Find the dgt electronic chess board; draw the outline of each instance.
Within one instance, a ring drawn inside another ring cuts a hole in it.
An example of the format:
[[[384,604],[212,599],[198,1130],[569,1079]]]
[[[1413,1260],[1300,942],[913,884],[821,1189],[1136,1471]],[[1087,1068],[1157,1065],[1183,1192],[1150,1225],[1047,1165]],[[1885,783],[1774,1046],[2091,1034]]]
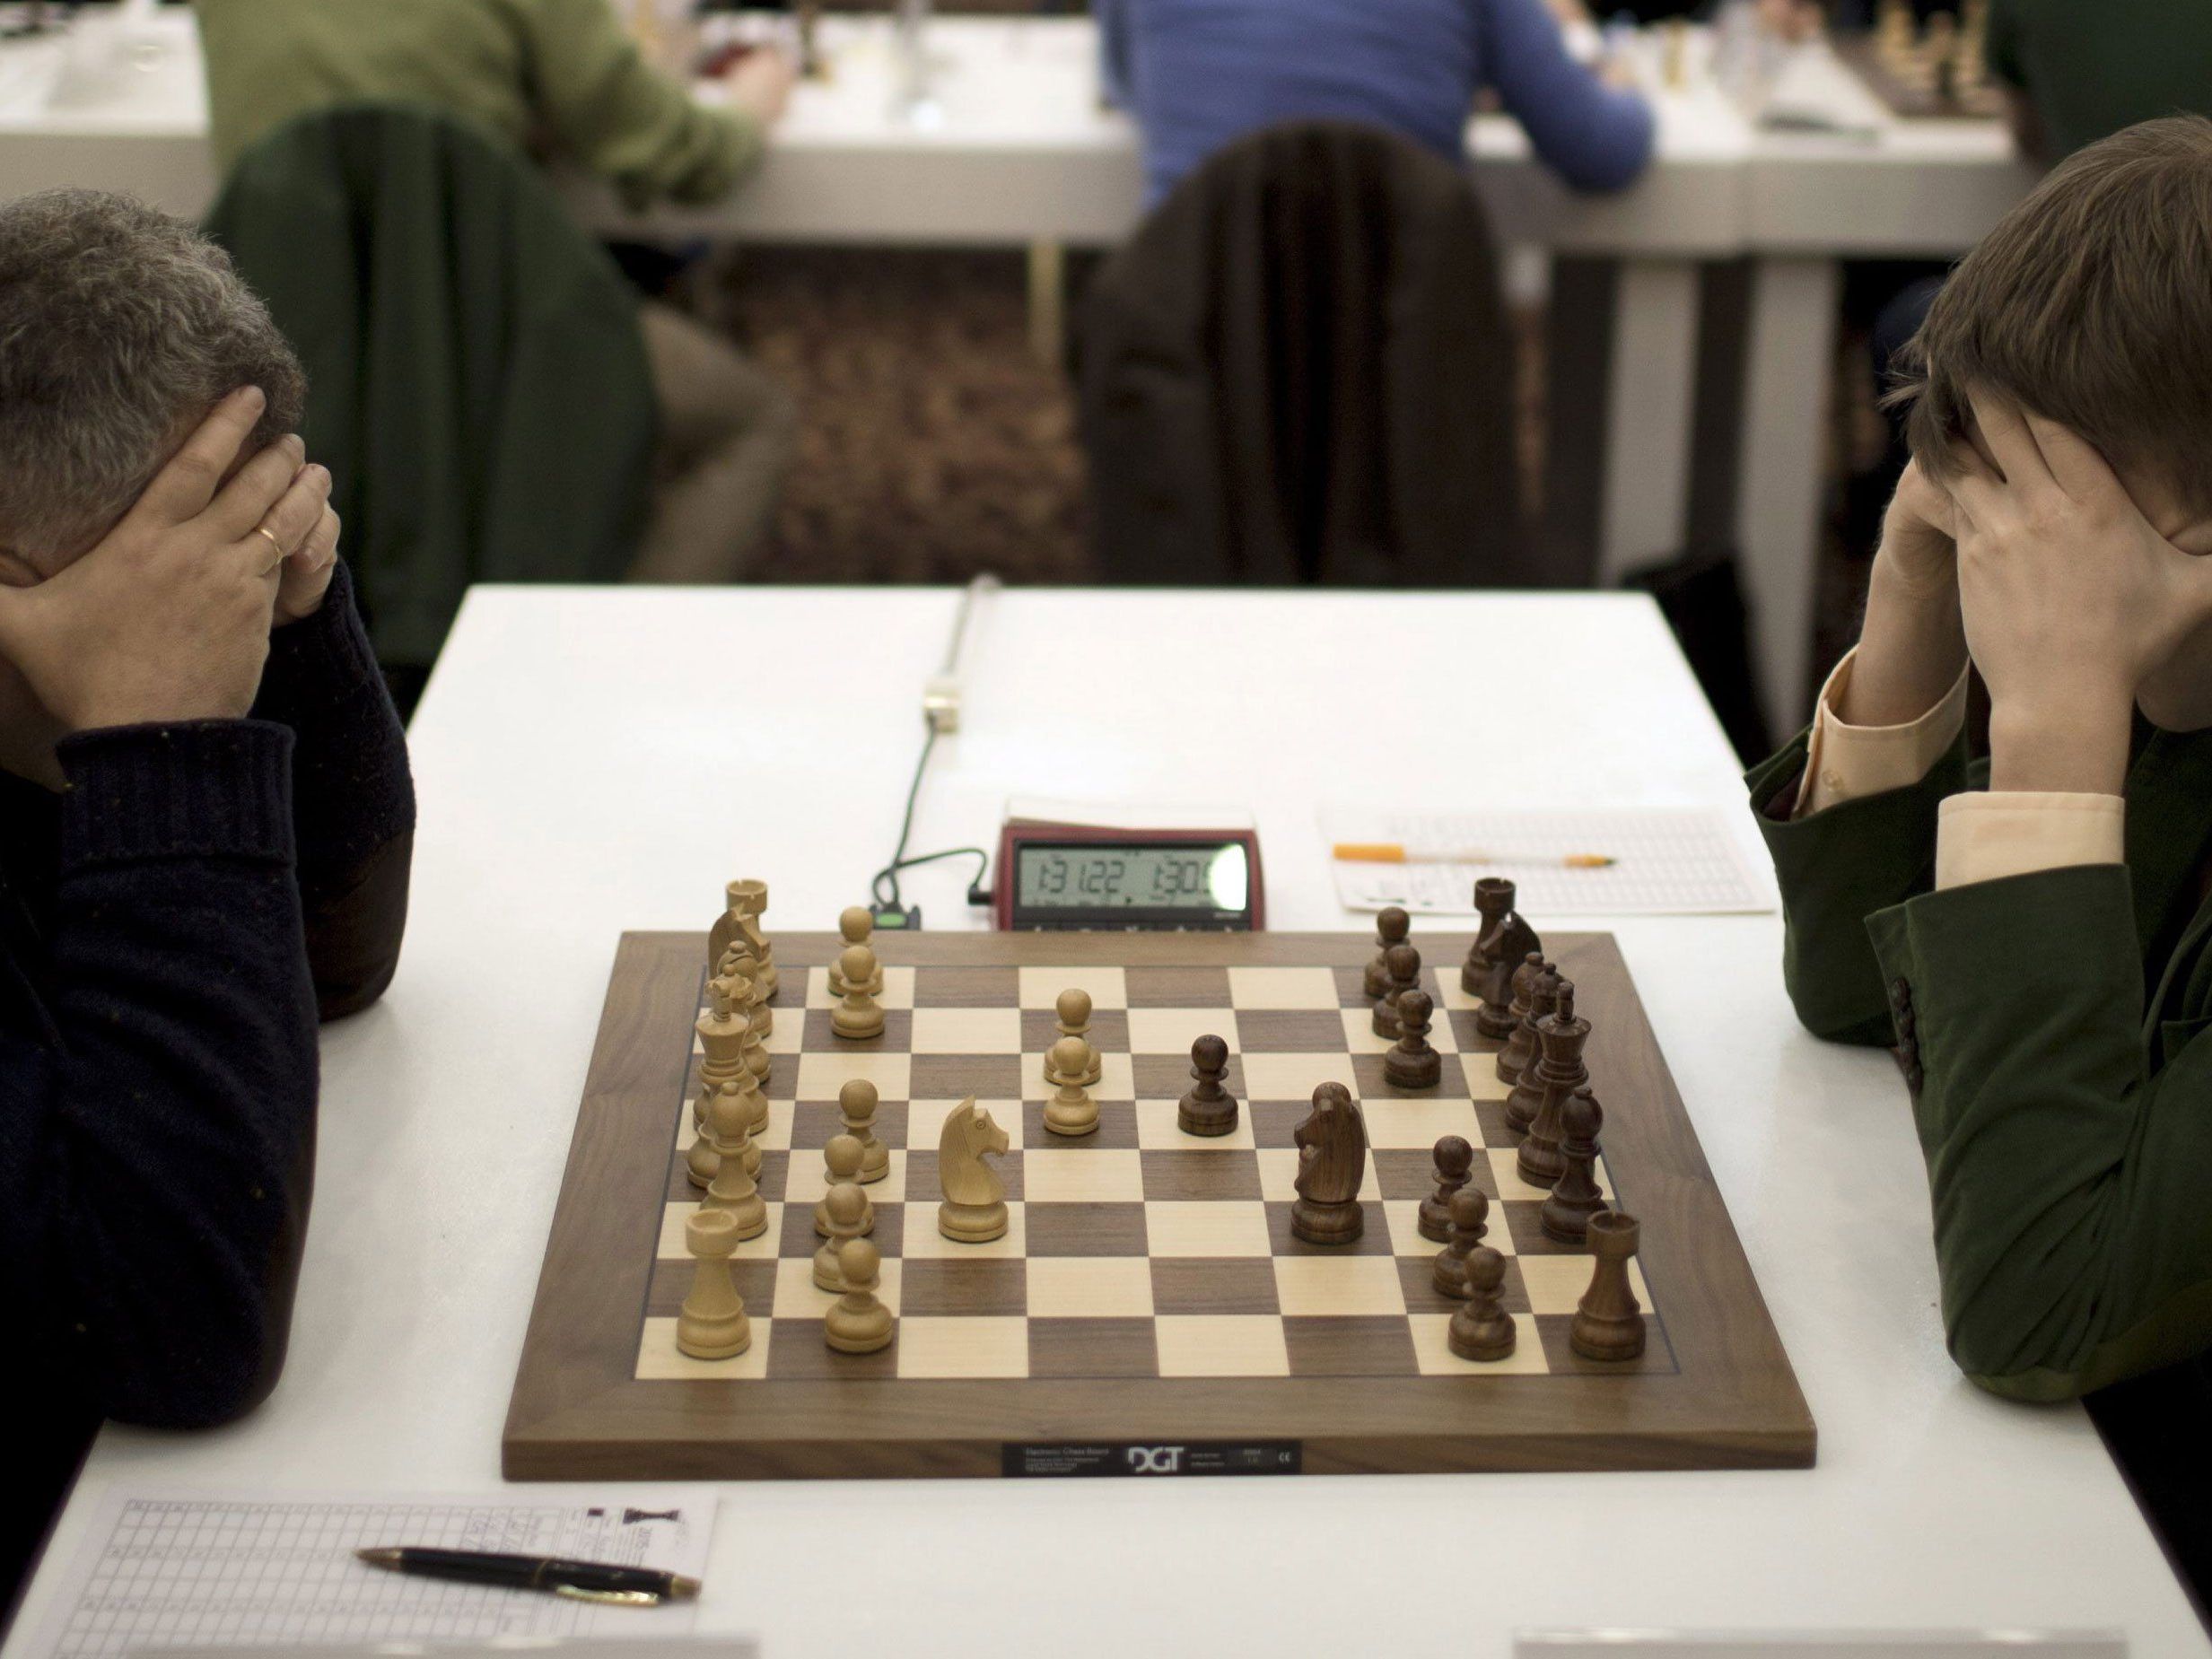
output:
[[[737,1358],[700,1360],[678,1351],[675,1324],[694,1270],[684,1227],[700,1196],[686,1177],[706,965],[701,935],[628,934],[621,940],[507,1422],[503,1469],[514,1479],[822,1478],[1202,1472],[1325,1472],[1806,1466],[1816,1431],[1613,938],[1559,935],[1545,941],[1593,1027],[1584,1057],[1604,1110],[1601,1187],[1642,1226],[1631,1283],[1648,1324],[1644,1353],[1627,1362],[1582,1359],[1566,1337],[1592,1258],[1547,1238],[1535,1219],[1544,1193],[1519,1181],[1494,1053],[1458,981],[1467,935],[1416,934],[1444,1067],[1440,1087],[1409,1094],[1388,1085],[1361,978],[1376,943],[1362,934],[947,933],[882,937],[884,1032],[861,1043],[833,1035],[827,969],[842,942],[835,934],[776,936],[779,974],[759,1185],[770,1226],[732,1258],[753,1340]],[[890,1347],[865,1356],[833,1351],[812,1272],[826,1141],[841,1131],[839,1089],[856,1077],[875,1084],[890,1172],[870,1186],[882,1300],[898,1318]],[[1435,1191],[1430,1148],[1447,1133],[1470,1140],[1519,1343],[1503,1362],[1461,1360],[1446,1341],[1454,1303],[1431,1285],[1438,1244],[1415,1230],[1419,1201]],[[1291,1235],[1296,1128],[1327,1080],[1351,1089],[1368,1129],[1362,1236],[1350,1245],[1316,1246]],[[986,1244],[956,1244],[937,1228],[939,1133],[949,1112],[972,1095],[1005,1132],[1006,1236]],[[1056,998],[1071,987],[1088,991],[1101,1066],[1097,1132],[1069,1141],[1043,1126]],[[1230,1137],[1199,1139],[1176,1126],[1195,1037],[1223,1037],[1241,1119]]]

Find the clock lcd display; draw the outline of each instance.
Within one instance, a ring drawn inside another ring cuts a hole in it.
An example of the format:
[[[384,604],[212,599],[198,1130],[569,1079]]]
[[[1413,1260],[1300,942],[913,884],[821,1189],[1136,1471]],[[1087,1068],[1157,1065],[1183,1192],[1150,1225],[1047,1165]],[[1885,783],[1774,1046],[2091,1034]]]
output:
[[[1029,845],[1019,848],[1016,904],[1024,910],[1113,911],[1242,911],[1247,905],[1249,874],[1246,849],[1242,845]]]

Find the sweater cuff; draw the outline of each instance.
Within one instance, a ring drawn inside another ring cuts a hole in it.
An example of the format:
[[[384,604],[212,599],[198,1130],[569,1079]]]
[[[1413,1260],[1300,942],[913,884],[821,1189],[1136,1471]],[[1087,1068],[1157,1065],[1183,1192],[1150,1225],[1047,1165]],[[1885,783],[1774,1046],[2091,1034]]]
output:
[[[60,868],[64,877],[92,865],[183,857],[247,857],[289,864],[295,858],[290,783],[293,733],[281,725],[259,720],[206,720],[99,729],[68,737],[57,748],[67,784],[62,805]]]
[[[287,713],[343,702],[368,685],[382,685],[381,672],[357,610],[349,567],[340,559],[321,605],[312,615],[274,630],[254,716],[292,724]]]

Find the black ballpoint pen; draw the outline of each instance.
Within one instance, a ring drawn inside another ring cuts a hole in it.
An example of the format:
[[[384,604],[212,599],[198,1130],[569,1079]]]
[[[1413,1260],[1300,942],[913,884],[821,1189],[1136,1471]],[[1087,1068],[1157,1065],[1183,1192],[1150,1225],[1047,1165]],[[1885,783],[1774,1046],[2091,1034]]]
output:
[[[668,1600],[695,1597],[701,1588],[698,1579],[653,1569],[557,1558],[428,1548],[389,1547],[356,1550],[356,1558],[370,1565],[398,1573],[511,1588],[537,1589],[600,1604],[651,1607]]]

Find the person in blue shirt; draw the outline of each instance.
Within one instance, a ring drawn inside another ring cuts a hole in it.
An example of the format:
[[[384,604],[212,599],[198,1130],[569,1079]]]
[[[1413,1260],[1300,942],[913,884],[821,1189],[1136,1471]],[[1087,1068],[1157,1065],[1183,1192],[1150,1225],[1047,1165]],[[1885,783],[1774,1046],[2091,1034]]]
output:
[[[1303,119],[1351,121],[1395,131],[1456,162],[1464,157],[1465,127],[1478,92],[1490,86],[1526,130],[1538,155],[1571,186],[1585,190],[1617,189],[1633,181],[1650,157],[1655,128],[1651,109],[1635,92],[1608,85],[1568,54],[1560,26],[1545,0],[1095,0],[1102,30],[1107,95],[1135,116],[1144,134],[1149,205],[1156,205],[1189,172],[1240,136],[1281,122]]]

